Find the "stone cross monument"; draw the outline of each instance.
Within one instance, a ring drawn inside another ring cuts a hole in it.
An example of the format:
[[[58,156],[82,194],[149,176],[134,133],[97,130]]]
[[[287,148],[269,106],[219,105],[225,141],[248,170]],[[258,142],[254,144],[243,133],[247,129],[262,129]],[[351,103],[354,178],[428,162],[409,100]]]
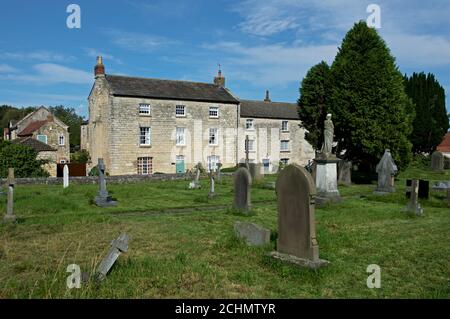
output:
[[[98,161],[98,167],[97,165],[99,176],[99,191],[96,197],[95,198],[95,202],[97,206],[104,207],[116,206],[117,202],[112,200],[112,198],[109,194],[106,187],[106,182],[105,167],[103,158],[99,158]]]

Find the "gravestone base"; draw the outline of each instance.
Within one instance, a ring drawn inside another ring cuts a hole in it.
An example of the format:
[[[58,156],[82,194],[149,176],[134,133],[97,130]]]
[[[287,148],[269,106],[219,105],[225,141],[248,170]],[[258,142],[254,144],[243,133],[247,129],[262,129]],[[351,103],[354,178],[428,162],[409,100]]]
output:
[[[316,187],[317,191],[316,202],[317,205],[322,206],[328,203],[333,203],[341,201],[341,197],[337,187],[337,163],[340,161],[337,159],[316,159]]]
[[[236,222],[234,226],[235,235],[239,238],[244,239],[249,246],[262,246],[270,243],[270,230],[264,228],[260,226],[253,223]]]
[[[107,195],[109,196],[103,197],[105,196],[96,196],[94,200],[95,204],[100,207],[113,207],[117,206],[117,201],[113,201],[111,196]]]
[[[423,208],[421,208],[420,204],[414,205],[410,203],[409,203],[405,209],[405,213],[406,211],[409,215],[410,214],[418,216],[422,216],[423,214]]]
[[[14,215],[6,214],[3,218],[3,223],[17,223],[17,217]]]
[[[395,187],[390,187],[392,188],[377,189],[372,193],[375,195],[385,195],[393,193],[395,193]]]
[[[208,198],[211,199],[215,198],[216,196],[216,194],[215,193],[211,193],[211,191],[208,195]]]
[[[282,253],[275,251],[273,251],[268,255],[274,258],[282,261],[291,263],[303,268],[316,269],[329,265],[329,261],[323,260],[324,259],[319,259],[315,261],[301,258],[291,255]]]

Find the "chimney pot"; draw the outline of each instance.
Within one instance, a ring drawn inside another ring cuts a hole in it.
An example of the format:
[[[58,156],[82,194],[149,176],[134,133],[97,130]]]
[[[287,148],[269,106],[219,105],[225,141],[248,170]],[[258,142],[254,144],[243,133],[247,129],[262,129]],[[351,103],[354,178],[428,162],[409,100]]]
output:
[[[264,101],[267,102],[271,102],[269,95],[269,90],[266,90],[266,93]]]
[[[95,67],[94,70],[95,77],[102,76],[106,75],[105,74],[105,67],[103,63],[102,56],[98,56],[97,58],[97,62]]]

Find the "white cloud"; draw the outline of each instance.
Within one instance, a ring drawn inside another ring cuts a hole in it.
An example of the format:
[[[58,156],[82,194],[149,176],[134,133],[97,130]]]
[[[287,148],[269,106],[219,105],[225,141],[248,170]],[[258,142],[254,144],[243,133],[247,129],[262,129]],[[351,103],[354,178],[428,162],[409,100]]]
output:
[[[91,48],[86,48],[85,51],[87,56],[94,58],[95,58],[98,56],[102,56],[104,60],[108,60],[114,62],[118,64],[123,64],[123,62],[119,59],[112,55],[99,50],[98,50]]]
[[[33,74],[10,74],[0,79],[6,80],[10,80],[27,82],[40,85],[43,84],[69,83],[72,84],[88,84],[93,82],[93,75],[90,73],[72,68],[66,67],[61,65],[49,63],[44,63],[38,64],[32,67],[36,72]]]
[[[76,58],[72,56],[65,56],[65,55],[52,52],[44,50],[37,50],[39,51],[27,52],[0,52],[0,59],[19,60],[23,62],[35,61],[56,62],[66,62],[75,60]]]
[[[0,64],[0,73],[15,73],[19,71],[15,68],[9,65],[5,64]]]
[[[136,33],[120,31],[116,30],[107,30],[106,34],[110,36],[112,42],[116,45],[124,49],[141,52],[152,52],[157,49],[178,43],[165,37],[159,36],[140,33]]]

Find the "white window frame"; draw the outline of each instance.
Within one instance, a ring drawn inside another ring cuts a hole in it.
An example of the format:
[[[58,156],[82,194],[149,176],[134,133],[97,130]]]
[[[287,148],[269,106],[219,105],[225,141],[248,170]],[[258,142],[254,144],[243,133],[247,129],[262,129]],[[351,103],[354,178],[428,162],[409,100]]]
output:
[[[254,119],[246,119],[246,125],[245,123],[246,130],[254,130]],[[251,125],[248,124],[251,123]]]
[[[247,147],[250,146],[252,147],[249,147],[248,152],[255,152],[255,140],[253,139],[248,139],[248,143],[249,142],[247,145],[247,140],[244,141],[244,151],[247,151]]]
[[[289,132],[289,121],[283,120],[281,126],[281,131],[284,132]],[[284,124],[286,124],[286,126],[284,129]]]
[[[151,175],[153,171],[153,157],[149,157],[147,156],[145,157],[138,157],[137,160],[137,171],[138,175]]]
[[[209,117],[212,118],[219,118],[219,106],[210,106],[209,109]]]
[[[186,106],[182,104],[177,104],[175,107],[175,113],[176,117],[186,117]],[[180,111],[183,110],[182,114],[178,112]]]
[[[289,152],[290,150],[290,141],[288,140],[281,140],[280,143],[280,151],[283,152]],[[287,145],[287,148],[285,149],[284,150],[283,145]]]
[[[61,134],[60,136],[59,134],[58,141],[58,145],[61,146],[65,146],[65,136]],[[62,139],[62,144],[61,142]]]
[[[209,128],[209,139],[208,144],[211,146],[218,146],[219,144],[219,129],[217,128]],[[214,143],[211,143],[212,138],[214,135]],[[214,133],[211,133],[215,131],[215,135]]]
[[[139,106],[139,115],[144,116],[151,116],[151,108],[150,104],[146,103],[140,103]],[[147,108],[147,111],[143,111],[145,107]]]
[[[217,155],[211,155],[207,157],[207,161],[208,169],[209,172],[216,171],[218,167],[217,164],[220,163],[220,157]]]
[[[185,127],[176,127],[176,145],[179,146],[185,146],[186,144],[186,131]],[[180,133],[181,131],[182,133],[182,134]]]
[[[141,126],[139,128],[139,145],[142,146],[150,146],[151,144],[151,127],[147,127]],[[146,129],[148,129],[147,132],[142,133],[144,132],[142,131]],[[142,139],[144,138],[144,143],[142,143]]]
[[[41,142],[47,144],[48,144],[48,139],[47,135],[40,134],[36,136],[36,139]],[[42,141],[38,138],[41,137],[45,137],[45,142]]]

